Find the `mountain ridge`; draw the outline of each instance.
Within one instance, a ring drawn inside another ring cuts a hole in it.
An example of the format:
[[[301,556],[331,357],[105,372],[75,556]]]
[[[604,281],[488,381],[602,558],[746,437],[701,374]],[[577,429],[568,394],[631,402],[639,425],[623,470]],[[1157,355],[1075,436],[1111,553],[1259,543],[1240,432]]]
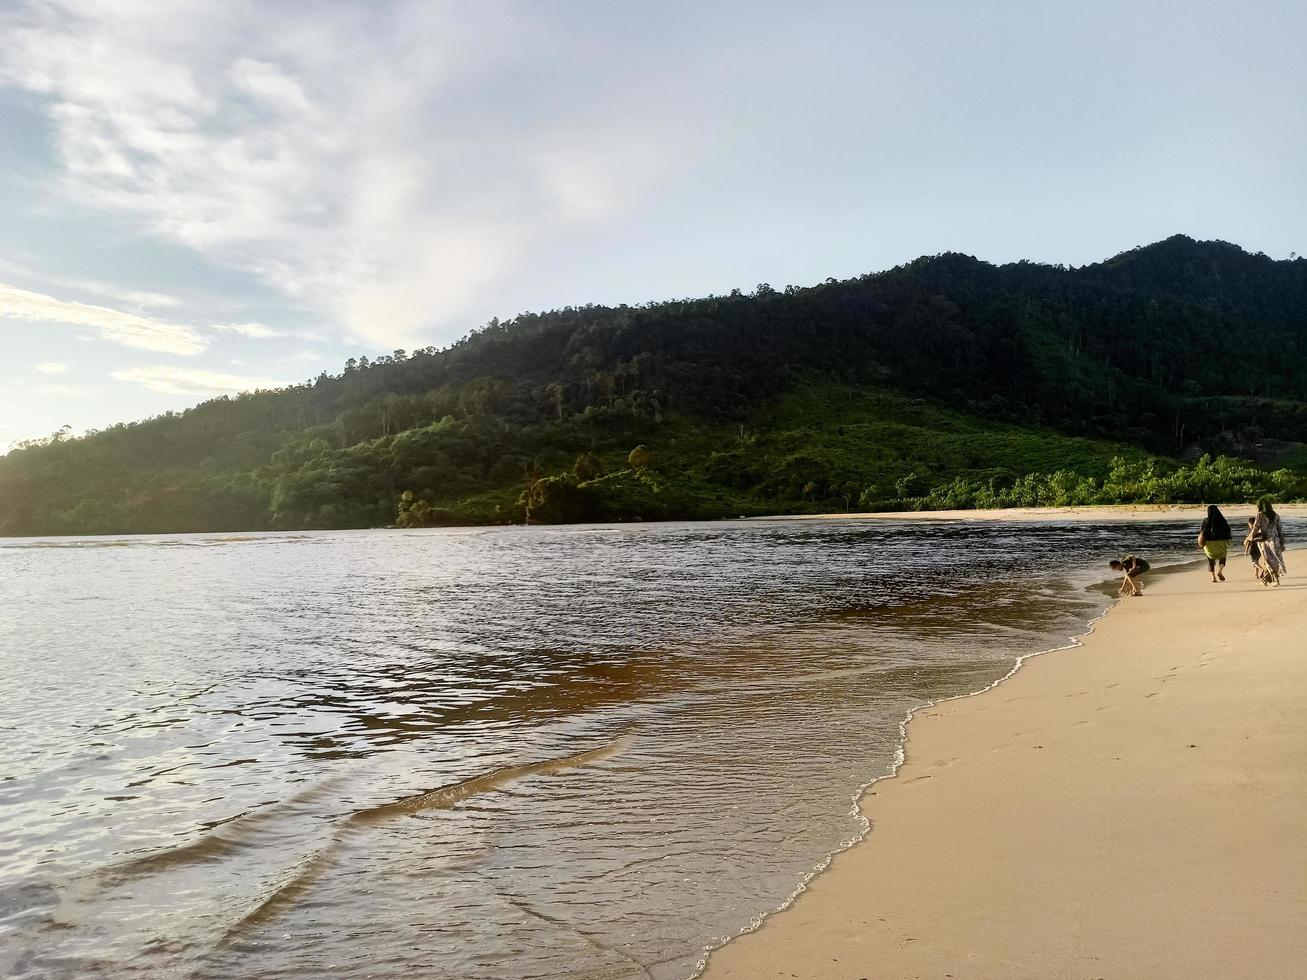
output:
[[[1066,453],[1080,482],[1107,480],[1115,458],[1164,476],[1205,453],[1252,457],[1272,442],[1289,475],[1248,477],[1262,492],[1295,493],[1299,443],[1307,442],[1307,260],[1274,260],[1225,242],[1201,242],[1179,235],[1076,268],[1023,261],[996,265],[958,252],[924,256],[882,272],[778,291],[763,283],[751,292],[630,305],[569,307],[493,321],[448,347],[350,360],[343,371],[291,387],[211,400],[189,409],[75,438],[37,441],[0,457],[0,534],[356,526],[391,523],[718,516],[814,508],[929,504],[931,489],[978,479],[971,503],[1000,498],[1026,476],[1058,471],[1050,440],[1083,440],[1099,449]],[[949,425],[1007,432],[1001,468],[941,457]],[[794,470],[803,439],[825,446],[817,432],[861,426],[856,454],[833,443],[802,480],[773,481],[766,473]],[[887,416],[912,417],[916,443],[894,444]],[[625,458],[643,443],[658,463],[636,467]],[[1044,447],[1024,461],[1021,443]]]

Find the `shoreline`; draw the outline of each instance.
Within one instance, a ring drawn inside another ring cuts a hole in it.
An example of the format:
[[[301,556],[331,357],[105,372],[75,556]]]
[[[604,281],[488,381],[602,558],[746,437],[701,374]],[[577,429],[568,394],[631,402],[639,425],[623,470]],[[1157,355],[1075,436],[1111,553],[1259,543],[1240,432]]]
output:
[[[780,521],[818,521],[841,520],[868,521],[1000,521],[1037,523],[1091,517],[1107,521],[1200,520],[1206,515],[1206,505],[1188,504],[1109,504],[1105,505],[1020,507],[1016,508],[865,512],[860,511],[811,514],[788,513],[734,517],[673,519],[656,521],[631,520],[596,523],[525,524],[511,521],[485,524],[445,524],[416,527],[396,526],[288,529],[95,532],[73,532],[30,535],[0,534],[0,542],[63,539],[194,536],[199,535],[292,535],[373,531],[417,532],[439,530],[478,530],[500,528],[632,527],[690,523],[697,524]],[[1276,503],[1277,512],[1287,518],[1307,518],[1307,503]],[[1256,503],[1220,503],[1222,511],[1237,514],[1256,512]]]
[[[1290,580],[1278,591],[1258,587],[1241,561],[1231,562],[1229,581],[1213,590],[1200,559],[1182,574],[1155,578],[1144,601],[1115,601],[1066,644],[1019,658],[1007,674],[980,690],[915,707],[900,724],[902,741],[889,770],[864,784],[854,801],[868,828],[818,866],[778,908],[759,915],[747,930],[707,952],[694,976],[725,979],[778,977],[833,978],[1190,977],[1223,962],[1221,976],[1296,976],[1307,942],[1295,925],[1307,906],[1307,818],[1299,819],[1255,863],[1265,869],[1295,869],[1260,923],[1243,928],[1258,935],[1235,949],[1218,929],[1201,926],[1204,911],[1247,920],[1265,883],[1265,871],[1228,876],[1221,889],[1168,889],[1167,848],[1142,847],[1164,828],[1147,820],[1149,793],[1168,781],[1169,770],[1136,781],[1105,760],[1086,733],[1098,723],[1070,704],[1088,696],[1120,726],[1122,701],[1141,684],[1160,686],[1184,673],[1190,684],[1204,675],[1190,667],[1229,666],[1231,645],[1251,631],[1278,635],[1277,665],[1290,667],[1297,636],[1307,627],[1307,599]],[[1299,716],[1307,702],[1307,666],[1297,668],[1288,682],[1265,664],[1240,662],[1246,685],[1224,693],[1237,709],[1229,724],[1248,726],[1267,706],[1244,689],[1274,687],[1287,699],[1279,717]],[[1292,725],[1291,750],[1274,758],[1295,815],[1307,812],[1307,778],[1295,773],[1307,747],[1307,722]],[[1195,627],[1211,598],[1225,606],[1256,603],[1249,627],[1229,619],[1216,640]],[[1079,820],[1092,827],[1103,817],[1136,830],[1110,847],[1101,840],[1075,863]],[[1120,649],[1142,630],[1154,635],[1147,671],[1178,659],[1163,676],[1145,678]],[[1065,786],[1081,771],[1103,781],[1082,810],[1047,790],[1046,781]],[[1101,868],[1120,864],[1125,851],[1164,880],[1117,882]],[[1212,734],[1211,685],[1208,681],[1181,722]],[[1187,797],[1188,837],[1167,818],[1162,825],[1187,845],[1204,836],[1206,812]],[[1141,920],[1139,894],[1149,894],[1176,934],[1125,925]],[[1160,756],[1177,750],[1149,744],[1148,724],[1115,736]],[[1246,827],[1222,809],[1223,828],[1235,828],[1220,845],[1237,851]],[[1187,930],[1173,906],[1186,900],[1198,909]],[[1238,755],[1254,735],[1246,733],[1221,747]],[[1085,890],[1054,883],[1060,872],[1073,883],[1084,879],[1097,887]],[[1006,756],[1004,769],[987,769],[984,756]],[[1033,707],[1001,708],[999,704],[1038,702],[1038,718],[1028,717]],[[1030,748],[1041,750],[1037,771],[1029,772]],[[1245,760],[1235,773],[1254,771],[1259,760]],[[1184,517],[1183,508],[1167,508],[1160,517]],[[1011,830],[1029,822],[1030,841]],[[1229,760],[1207,767],[1228,775]],[[1060,921],[1062,930],[1039,924],[1040,918]],[[1008,931],[992,929],[990,917],[1009,925]],[[1163,692],[1143,695],[1150,709]],[[996,854],[995,838],[1011,847]],[[1262,622],[1267,607],[1279,615]],[[1081,910],[1068,920],[1067,906]]]
[[[801,898],[813,881],[826,872],[839,856],[861,844],[873,830],[873,823],[866,813],[865,806],[874,786],[897,777],[906,763],[911,723],[918,715],[948,703],[979,697],[993,691],[1016,676],[1027,662],[1036,658],[1079,648],[1115,606],[1116,602],[1110,602],[1105,609],[1087,621],[1083,630],[1068,637],[1066,643],[1016,657],[1008,671],[982,688],[925,702],[908,710],[898,724],[899,739],[897,747],[886,771],[861,784],[852,794],[853,812],[864,826],[855,838],[843,841],[806,875],[800,883],[780,905],[754,916],[749,926],[715,946],[708,948],[688,980],[698,980],[707,974],[714,954],[743,937],[757,932],[774,916],[788,910]],[[1153,572],[1162,572],[1164,568],[1154,566]]]
[[[802,520],[979,521],[1041,522],[1088,517],[1109,521],[1172,520],[1189,520],[1200,521],[1206,516],[1206,505],[1188,504],[1110,504],[1104,505],[922,511],[855,512],[746,518],[750,520]],[[1276,503],[1276,512],[1287,518],[1307,517],[1307,504]],[[1250,516],[1257,510],[1255,503],[1218,503],[1223,513]]]

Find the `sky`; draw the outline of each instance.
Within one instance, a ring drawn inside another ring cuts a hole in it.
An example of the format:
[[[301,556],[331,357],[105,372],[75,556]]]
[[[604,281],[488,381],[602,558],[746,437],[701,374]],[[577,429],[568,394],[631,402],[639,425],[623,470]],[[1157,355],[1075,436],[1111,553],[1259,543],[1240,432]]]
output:
[[[448,344],[491,319],[574,304],[637,302],[850,277],[942,251],[1080,265],[1177,233],[1231,241],[1279,259],[1307,248],[1307,5],[1300,0],[1061,2],[943,0],[831,2],[570,0],[256,3],[243,0],[0,0],[0,449],[69,426],[74,433],[182,408],[216,395],[301,382],[357,356]]]

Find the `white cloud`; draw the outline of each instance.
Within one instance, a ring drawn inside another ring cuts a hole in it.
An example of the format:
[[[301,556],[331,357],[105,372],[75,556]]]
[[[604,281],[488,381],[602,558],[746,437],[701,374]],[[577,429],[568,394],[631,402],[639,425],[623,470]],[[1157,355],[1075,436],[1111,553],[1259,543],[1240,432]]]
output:
[[[229,394],[255,390],[284,387],[286,382],[266,377],[232,375],[200,369],[190,369],[165,366],[151,366],[116,370],[109,375],[116,380],[138,384],[154,392],[181,395],[208,395]]]
[[[286,336],[285,332],[256,323],[239,323],[237,324],[216,324],[213,329],[225,332],[235,333],[241,336],[258,339],[278,338]]]
[[[495,87],[541,69],[540,51],[552,47],[534,11],[489,4],[406,2],[316,7],[309,18],[298,5],[178,2],[29,0],[0,15],[0,79],[45,98],[61,160],[63,193],[79,204],[132,219],[154,237],[188,246],[208,259],[253,273],[288,297],[338,319],[350,334],[384,346],[416,347],[464,330],[535,248],[580,228],[621,220],[687,153],[671,146],[670,133],[683,122],[644,87],[629,99],[587,90],[583,99],[539,100],[528,87],[518,98]]]
[[[297,80],[274,65],[242,57],[229,69],[228,76],[234,86],[256,99],[266,107],[279,114],[294,116],[311,114],[315,111]]]
[[[69,367],[66,363],[52,362],[43,362],[32,365],[34,369],[39,372],[52,375],[65,373]]]
[[[166,322],[106,307],[64,300],[0,283],[0,318],[55,323],[94,328],[102,339],[125,346],[146,350],[178,354],[196,354],[208,346],[208,341],[190,326]]]
[[[158,292],[137,290],[130,290],[115,293],[116,297],[129,304],[143,308],[169,308],[181,305],[182,301],[176,297]]]
[[[216,324],[211,328],[218,331],[234,333],[251,339],[296,338],[306,340],[322,340],[321,336],[315,332],[309,331],[287,330],[269,327],[263,324],[253,322],[243,323]]]
[[[19,278],[37,280],[42,286],[49,286],[113,300],[138,309],[160,309],[180,306],[183,302],[178,298],[168,294],[153,291],[125,289],[121,286],[97,280],[50,274],[0,256],[0,271]]]

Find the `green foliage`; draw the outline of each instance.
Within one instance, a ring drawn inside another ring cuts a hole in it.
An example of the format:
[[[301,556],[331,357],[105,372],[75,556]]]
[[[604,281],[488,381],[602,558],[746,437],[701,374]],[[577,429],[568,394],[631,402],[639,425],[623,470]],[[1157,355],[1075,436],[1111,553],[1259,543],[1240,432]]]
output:
[[[587,487],[580,486],[570,475],[541,477],[528,484],[522,498],[526,522],[549,524],[582,522],[592,518],[596,505],[593,492]]]
[[[817,286],[617,307],[584,306],[494,321],[453,346],[349,361],[343,373],[286,389],[211,400],[192,409],[76,438],[61,432],[0,457],[0,533],[21,534],[336,527],[502,521],[689,517],[901,506],[990,506],[1111,500],[1192,500],[1303,495],[1298,475],[1307,467],[1307,262],[1276,262],[1225,244],[1174,238],[1080,270],[1024,263],[996,267],[956,253],[924,258],[886,272]]]
[[[1130,503],[1168,504],[1214,502],[1250,502],[1266,494],[1275,499],[1302,499],[1307,496],[1307,475],[1285,469],[1270,472],[1227,457],[1212,458],[1205,455],[1192,465],[1167,467],[1153,460],[1131,462],[1121,458],[1114,459],[1107,475],[1100,479],[1066,470],[1027,474],[1009,483],[971,479],[959,476],[919,497],[893,502],[895,506],[923,510],[1048,506],[1073,506]]]
[[[647,469],[653,465],[654,459],[654,455],[645,445],[638,445],[628,454],[627,461],[632,468],[639,470]]]
[[[592,452],[587,452],[578,456],[573,467],[573,474],[578,482],[584,482],[595,479],[602,474],[603,470],[602,462]]]
[[[437,514],[435,509],[429,501],[416,497],[412,491],[406,490],[401,495],[397,509],[395,524],[400,527],[417,527],[430,526],[437,523]]]

